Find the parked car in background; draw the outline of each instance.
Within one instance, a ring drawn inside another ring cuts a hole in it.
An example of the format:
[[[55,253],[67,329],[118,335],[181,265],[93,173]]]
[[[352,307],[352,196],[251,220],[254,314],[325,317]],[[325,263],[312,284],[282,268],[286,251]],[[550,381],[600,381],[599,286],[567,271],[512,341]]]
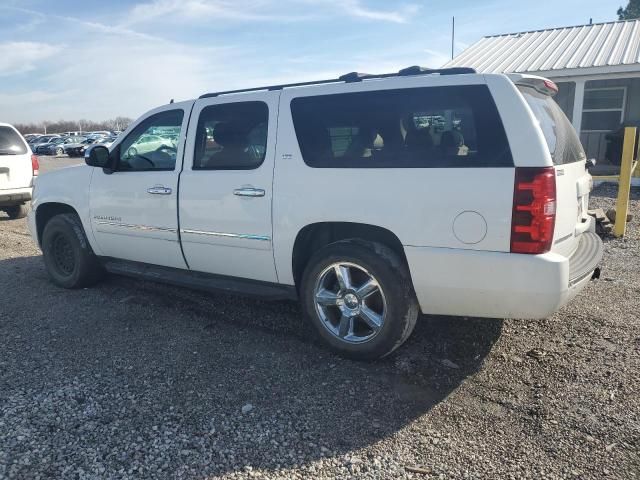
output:
[[[90,132],[86,132],[86,135],[89,137],[100,136],[111,136],[111,132],[109,131],[94,131]]]
[[[92,145],[105,145],[108,149],[111,145],[117,139],[114,137],[100,137],[92,140],[92,142],[88,144],[83,144],[79,150],[81,156],[83,156],[87,148],[88,148]]]
[[[37,145],[34,153],[38,155],[53,155],[55,152],[55,148],[65,142],[65,137],[59,136],[49,140],[48,142],[41,144]]]
[[[109,147],[116,141],[117,137],[113,136],[109,136],[111,137],[104,137],[99,139],[94,142],[96,144],[105,145],[103,146]]]
[[[141,155],[161,149],[175,149],[175,140],[159,136],[159,135],[148,134],[142,136],[129,146],[127,151],[130,156],[134,157],[137,155]]]
[[[44,135],[38,139],[30,145],[33,152],[34,153],[38,154],[38,149],[47,145],[52,142],[56,141],[57,139],[61,138],[60,135],[54,134],[56,135]]]
[[[23,135],[24,139],[29,143],[32,141],[33,141],[42,136],[41,134],[27,134]]]
[[[5,123],[0,123],[0,209],[6,212],[11,219],[21,218],[27,215],[27,203],[32,197],[33,180],[38,174],[39,167],[37,157],[32,154],[25,140],[13,126]]]
[[[85,139],[84,137],[61,137],[60,141],[55,141],[48,144],[40,148],[38,152],[39,154],[60,156],[65,154],[68,147],[72,145],[76,145]]]
[[[79,157],[83,156],[86,148],[92,144],[99,140],[99,138],[94,138],[88,137],[81,141],[73,144],[67,145],[65,149],[65,153],[70,157]]]
[[[496,318],[546,318],[575,297],[597,273],[604,246],[587,211],[592,181],[579,137],[553,97],[559,89],[550,80],[529,75],[478,74],[467,68],[432,70],[411,67],[385,77],[351,74],[310,86],[273,87],[252,91],[206,94],[194,100],[160,106],[139,118],[110,149],[95,144],[85,155],[87,165],[55,171],[39,179],[29,220],[30,232],[41,247],[51,281],[64,288],[82,288],[100,281],[104,270],[192,287],[297,297],[321,338],[340,354],[361,359],[379,358],[392,352],[409,337],[421,311],[426,314]],[[172,129],[179,135],[177,145],[153,133]]]
[[[26,139],[29,146],[31,148],[32,146],[40,141],[44,135],[38,134],[31,134],[28,139]]]

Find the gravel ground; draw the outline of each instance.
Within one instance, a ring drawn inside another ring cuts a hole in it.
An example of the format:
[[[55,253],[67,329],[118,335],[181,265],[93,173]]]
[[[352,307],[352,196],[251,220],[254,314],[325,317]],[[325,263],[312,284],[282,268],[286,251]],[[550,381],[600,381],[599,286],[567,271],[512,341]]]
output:
[[[640,190],[633,190],[632,211],[635,215],[624,241],[607,237],[601,280],[592,283],[569,305],[545,321],[462,319],[423,316],[409,342],[390,358],[372,363],[357,363],[336,357],[309,339],[295,302],[266,302],[225,295],[211,295],[113,276],[92,290],[64,291],[48,282],[39,251],[28,236],[25,221],[0,220],[0,478],[197,478],[374,478],[378,479],[487,478],[640,478],[640,262],[639,251]],[[608,209],[615,204],[615,188],[604,186],[595,191],[591,204]],[[71,161],[42,159],[43,170]]]

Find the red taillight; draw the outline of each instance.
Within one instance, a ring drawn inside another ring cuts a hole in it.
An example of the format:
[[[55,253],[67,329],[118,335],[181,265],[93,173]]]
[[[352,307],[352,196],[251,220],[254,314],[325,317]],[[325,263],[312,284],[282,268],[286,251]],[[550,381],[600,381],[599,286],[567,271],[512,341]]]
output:
[[[513,204],[511,234],[511,253],[538,254],[544,253],[550,250],[554,233],[556,210],[556,193],[555,172],[553,167],[532,168],[526,167],[515,168],[514,200]]]
[[[32,170],[33,176],[37,176],[39,172],[39,164],[38,157],[34,154],[31,155]]]

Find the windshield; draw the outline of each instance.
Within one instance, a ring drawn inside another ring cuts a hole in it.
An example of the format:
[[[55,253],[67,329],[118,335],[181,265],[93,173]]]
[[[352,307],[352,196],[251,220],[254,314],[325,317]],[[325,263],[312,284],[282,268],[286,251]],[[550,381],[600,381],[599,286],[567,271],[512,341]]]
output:
[[[0,154],[18,155],[27,153],[27,147],[19,134],[12,128],[4,126],[0,126]]]
[[[517,86],[539,122],[554,164],[559,165],[586,160],[586,155],[577,134],[569,120],[556,102],[549,96],[539,92],[532,87],[526,86]]]

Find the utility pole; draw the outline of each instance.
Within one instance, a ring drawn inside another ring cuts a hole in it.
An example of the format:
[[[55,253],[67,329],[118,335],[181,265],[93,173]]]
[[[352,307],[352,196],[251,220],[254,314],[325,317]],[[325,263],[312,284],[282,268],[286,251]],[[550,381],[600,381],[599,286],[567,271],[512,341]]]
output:
[[[455,32],[455,16],[453,16],[452,19],[452,26],[451,45],[451,59],[455,58],[454,57],[454,52]]]

